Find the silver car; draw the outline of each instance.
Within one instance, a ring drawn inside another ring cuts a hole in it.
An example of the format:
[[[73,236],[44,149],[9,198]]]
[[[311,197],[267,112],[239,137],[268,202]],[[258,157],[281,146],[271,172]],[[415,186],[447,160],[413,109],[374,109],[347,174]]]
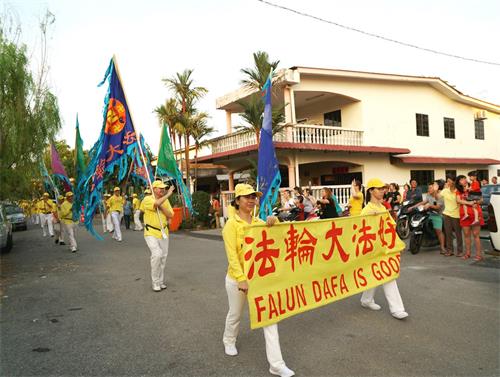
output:
[[[0,251],[3,253],[9,252],[13,245],[12,229],[12,225],[8,219],[6,215],[4,205],[0,203]]]
[[[27,220],[25,215],[23,211],[19,206],[11,204],[5,204],[5,211],[8,219],[12,225],[14,231],[15,230],[21,229],[23,230],[27,230]]]

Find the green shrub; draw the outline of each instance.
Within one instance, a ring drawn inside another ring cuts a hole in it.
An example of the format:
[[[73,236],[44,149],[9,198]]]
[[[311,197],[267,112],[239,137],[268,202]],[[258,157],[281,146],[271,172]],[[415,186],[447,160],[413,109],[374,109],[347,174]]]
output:
[[[196,222],[200,224],[207,225],[209,224],[209,211],[211,206],[210,201],[210,195],[203,191],[198,191],[193,193],[192,197],[193,203],[193,208],[196,214],[195,215]]]

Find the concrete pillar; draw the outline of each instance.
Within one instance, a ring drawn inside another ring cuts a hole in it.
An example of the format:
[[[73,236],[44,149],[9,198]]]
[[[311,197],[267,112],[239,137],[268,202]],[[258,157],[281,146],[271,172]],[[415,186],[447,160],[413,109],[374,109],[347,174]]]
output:
[[[295,124],[297,123],[296,115],[295,102],[295,98],[294,91],[291,87],[290,90],[291,108],[291,113],[292,123]]]
[[[300,187],[300,178],[299,163],[299,159],[297,155],[295,155],[295,177],[296,185],[293,187],[298,186]]]
[[[290,160],[288,164],[288,169],[289,183],[289,187],[293,188],[294,187],[296,186],[295,167],[293,163],[290,158]]]
[[[234,172],[229,172],[228,177],[229,175],[229,180],[228,185],[229,187],[228,186],[229,191],[233,191],[235,190],[234,179]]]
[[[232,113],[230,111],[226,110],[226,128],[227,134],[231,134],[232,132],[232,116],[231,118]]]
[[[284,88],[284,102],[285,106],[284,110],[285,116],[285,123],[289,124],[293,123],[292,114],[292,106],[291,91],[290,87],[286,86]]]

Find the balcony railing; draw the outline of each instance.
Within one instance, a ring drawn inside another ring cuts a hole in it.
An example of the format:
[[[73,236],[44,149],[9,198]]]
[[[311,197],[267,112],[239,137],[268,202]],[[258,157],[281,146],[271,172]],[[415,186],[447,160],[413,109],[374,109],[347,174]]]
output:
[[[341,145],[348,146],[363,146],[363,131],[322,125],[310,125],[296,124],[294,125],[286,126],[282,131],[274,135],[273,139],[277,142],[285,142],[301,144]],[[252,132],[239,131],[235,133],[230,134],[211,140],[212,154],[225,152],[241,148],[254,145],[256,144],[256,135]]]

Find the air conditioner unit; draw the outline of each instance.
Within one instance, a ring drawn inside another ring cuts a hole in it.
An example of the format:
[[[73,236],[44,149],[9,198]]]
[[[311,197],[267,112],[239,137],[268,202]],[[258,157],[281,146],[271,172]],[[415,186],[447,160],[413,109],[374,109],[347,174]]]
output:
[[[482,110],[475,112],[475,120],[482,120],[487,119],[487,111],[483,110]]]

